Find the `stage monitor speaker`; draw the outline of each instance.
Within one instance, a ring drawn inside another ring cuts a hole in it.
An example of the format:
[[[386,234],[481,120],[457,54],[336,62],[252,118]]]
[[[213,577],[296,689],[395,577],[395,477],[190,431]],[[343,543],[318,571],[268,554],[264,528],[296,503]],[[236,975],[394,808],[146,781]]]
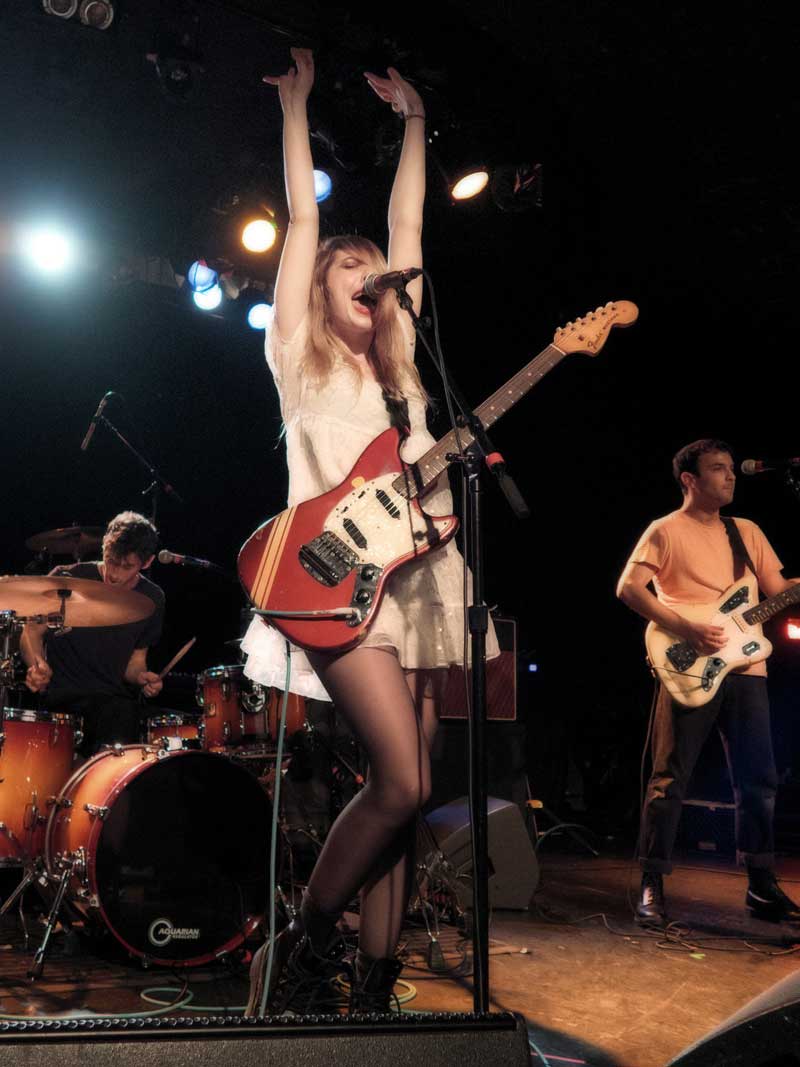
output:
[[[488,720],[511,721],[517,719],[517,653],[516,620],[509,618],[492,617],[500,649],[500,656],[486,662],[487,716]],[[460,667],[452,666],[449,671],[441,718],[467,719],[464,670]]]
[[[489,904],[494,908],[526,909],[539,882],[538,862],[517,804],[489,796],[488,805]],[[458,897],[462,907],[472,908],[472,861],[469,800],[463,797],[426,814],[425,819],[441,852],[455,872]],[[426,866],[434,865],[437,857],[432,852],[426,859]]]
[[[443,1067],[530,1067],[531,1057],[524,1019],[509,1013],[475,1016],[455,1014],[376,1016],[360,1019],[344,1016],[257,1019],[200,1017],[175,1019],[73,1019],[0,1022],[0,1053],[4,1067],[123,1067],[195,1067],[284,1067],[288,1064],[301,1064],[305,1067],[329,1067],[333,1063],[345,1063],[352,1067]]]
[[[668,1067],[800,1067],[800,972],[789,975],[750,1001],[721,1024],[669,1062]]]

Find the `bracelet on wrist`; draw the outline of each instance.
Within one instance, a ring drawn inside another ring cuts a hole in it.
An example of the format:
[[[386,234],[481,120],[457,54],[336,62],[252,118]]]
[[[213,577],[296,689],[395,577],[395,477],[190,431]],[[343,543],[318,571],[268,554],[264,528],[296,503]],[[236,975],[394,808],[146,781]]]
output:
[[[421,113],[411,113],[404,116],[404,121],[408,121],[410,119],[418,118],[424,121],[426,118],[425,114]]]

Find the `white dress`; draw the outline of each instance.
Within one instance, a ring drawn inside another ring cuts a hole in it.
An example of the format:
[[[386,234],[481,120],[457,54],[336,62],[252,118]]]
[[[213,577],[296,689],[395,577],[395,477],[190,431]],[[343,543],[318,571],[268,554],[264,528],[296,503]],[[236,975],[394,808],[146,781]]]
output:
[[[299,373],[307,339],[308,322],[306,317],[288,343],[274,337],[274,345],[267,344],[267,360],[279,393],[286,440],[289,477],[288,506],[293,506],[329,491],[344,480],[367,445],[391,425],[380,384],[340,361],[322,386]],[[361,647],[388,646],[395,650],[402,668],[434,668],[463,663],[463,560],[453,540],[417,561],[404,566],[389,578],[380,604]],[[287,640],[259,617],[254,617],[240,647],[247,655],[244,673],[257,683],[285,689]],[[411,396],[408,403],[411,432],[400,452],[407,463],[415,462],[436,442],[427,429],[423,400]],[[330,699],[302,650],[292,647],[289,691],[318,699]],[[424,510],[433,515],[448,515],[454,511],[446,473],[438,486],[421,501]],[[500,654],[491,620],[487,640],[487,657]]]

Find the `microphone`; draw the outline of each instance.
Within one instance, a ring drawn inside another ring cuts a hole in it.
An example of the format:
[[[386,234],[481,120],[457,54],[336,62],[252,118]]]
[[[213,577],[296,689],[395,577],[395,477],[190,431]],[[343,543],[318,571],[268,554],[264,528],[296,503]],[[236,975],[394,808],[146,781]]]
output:
[[[791,457],[793,458],[773,459],[771,458],[758,460],[756,459],[746,459],[741,462],[741,472],[746,475],[752,475],[761,473],[766,471],[786,469],[800,466],[800,457]]]
[[[158,554],[158,561],[162,564],[173,564],[206,568],[215,568],[215,565],[209,561],[186,555],[177,554],[163,548]]]
[[[403,270],[392,271],[381,274],[369,273],[364,280],[363,291],[366,296],[376,299],[387,291],[403,289],[411,281],[423,273],[422,268],[410,268]]]
[[[111,396],[115,395],[113,390],[109,390],[104,395],[100,402],[96,411],[90,422],[89,426],[80,447],[80,451],[86,451],[89,445],[95,430],[96,425],[102,414]]]

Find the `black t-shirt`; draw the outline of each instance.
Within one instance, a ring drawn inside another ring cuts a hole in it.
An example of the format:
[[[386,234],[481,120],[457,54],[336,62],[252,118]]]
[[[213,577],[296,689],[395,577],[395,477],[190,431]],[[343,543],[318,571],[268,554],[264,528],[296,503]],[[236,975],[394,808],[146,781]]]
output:
[[[92,627],[77,627],[58,637],[48,630],[45,640],[48,661],[53,671],[51,690],[67,690],[77,692],[130,695],[131,689],[124,679],[125,670],[135,649],[150,647],[160,639],[163,622],[165,597],[161,588],[141,574],[134,590],[149,597],[155,603],[155,610],[146,620],[114,626]],[[51,573],[63,576],[102,581],[98,562],[56,567]]]

